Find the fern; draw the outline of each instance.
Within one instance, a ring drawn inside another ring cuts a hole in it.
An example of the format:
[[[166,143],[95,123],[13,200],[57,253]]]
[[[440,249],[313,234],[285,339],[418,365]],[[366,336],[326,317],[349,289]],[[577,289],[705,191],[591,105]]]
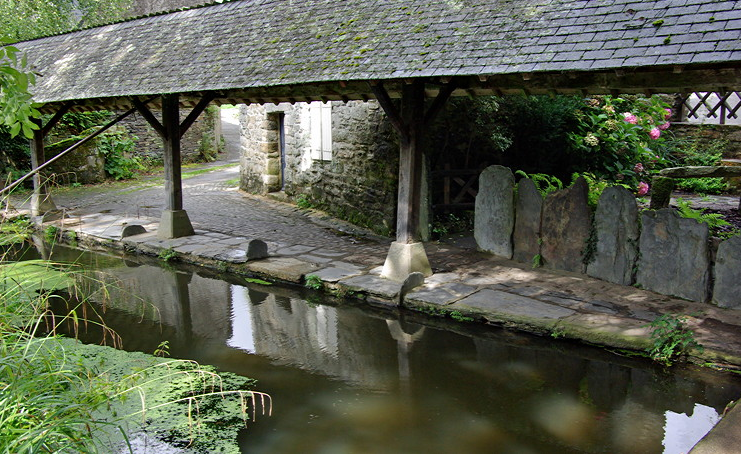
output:
[[[561,189],[563,189],[563,184],[560,179],[554,176],[542,173],[528,174],[521,170],[517,170],[514,174],[532,180],[539,192],[544,196]]]
[[[691,208],[691,202],[683,200],[682,198],[677,198],[676,202],[678,210],[680,216],[684,218],[694,219],[699,222],[707,224],[711,232],[716,232],[721,227],[732,225],[722,217],[724,215],[717,213],[704,213],[704,209],[695,209]]]

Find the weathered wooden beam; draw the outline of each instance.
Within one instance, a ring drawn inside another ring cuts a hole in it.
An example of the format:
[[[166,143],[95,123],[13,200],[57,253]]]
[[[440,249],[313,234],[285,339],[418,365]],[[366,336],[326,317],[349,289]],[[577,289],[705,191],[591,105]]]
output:
[[[31,143],[32,151],[31,160],[32,158],[32,171],[25,175],[8,186],[0,190],[0,194],[7,193],[16,187],[28,178],[37,175],[39,171],[43,169],[94,138],[125,118],[134,112],[135,108],[131,108],[90,135],[86,137],[59,153],[48,161],[44,161],[43,146],[43,137],[40,129],[33,132],[38,133],[38,137],[35,136]]]
[[[400,113],[392,101],[388,93],[382,83],[374,84],[370,85],[374,95],[388,117],[390,122],[392,125],[402,138],[409,135],[408,127],[405,123]]]
[[[39,170],[45,163],[44,136],[40,119],[34,119],[33,121],[40,128],[33,131],[33,136],[30,141],[31,159],[31,163],[33,171],[32,179],[33,183],[33,191],[31,199],[31,212],[32,216],[39,216],[50,211],[56,210],[56,206],[50,196],[47,183],[43,178]]]
[[[424,129],[424,82],[418,81],[403,87],[402,104],[402,120],[409,132],[401,137],[400,151],[397,216],[396,242],[406,244],[415,243],[421,241],[421,235],[420,220],[423,156],[421,148],[421,141]]]
[[[51,130],[59,121],[70,109],[75,103],[71,101],[62,105],[57,111],[54,115],[41,129],[42,136],[45,137]]]
[[[144,103],[136,97],[131,97],[131,101],[136,109],[144,118],[163,140],[167,139],[167,132],[164,127],[162,123],[155,117],[146,105],[146,103]]]
[[[162,125],[165,132],[163,136],[164,140],[164,154],[163,159],[165,170],[165,188],[167,200],[166,209],[171,210],[182,210],[181,156],[180,127],[178,94],[170,94],[162,96]]]
[[[439,112],[441,111],[447,102],[450,96],[457,87],[456,81],[454,79],[442,87],[442,88],[424,116],[424,125],[426,126],[430,125]]]
[[[180,125],[179,129],[179,133],[181,138],[194,123],[200,115],[208,106],[215,97],[215,94],[211,93],[206,93],[199,101]]]

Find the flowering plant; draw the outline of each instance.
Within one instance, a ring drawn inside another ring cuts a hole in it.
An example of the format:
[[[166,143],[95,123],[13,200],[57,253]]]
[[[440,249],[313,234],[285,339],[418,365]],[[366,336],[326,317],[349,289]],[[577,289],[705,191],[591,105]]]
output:
[[[650,98],[640,97],[624,97],[598,96],[585,100],[585,105],[576,113],[577,123],[576,131],[568,135],[573,148],[586,156],[588,170],[599,177],[609,181],[625,183],[635,188],[637,192],[645,194],[649,188],[645,182],[651,170],[663,168],[669,165],[669,152],[665,142],[667,132],[672,111],[658,95]]]

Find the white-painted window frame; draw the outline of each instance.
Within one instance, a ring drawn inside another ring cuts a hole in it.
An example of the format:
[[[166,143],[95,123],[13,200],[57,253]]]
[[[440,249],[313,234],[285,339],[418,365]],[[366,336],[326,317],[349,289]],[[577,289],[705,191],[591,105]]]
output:
[[[310,103],[309,107],[310,111],[310,130],[311,152],[311,158],[315,160],[332,161],[332,107],[331,103],[323,103],[318,101]]]

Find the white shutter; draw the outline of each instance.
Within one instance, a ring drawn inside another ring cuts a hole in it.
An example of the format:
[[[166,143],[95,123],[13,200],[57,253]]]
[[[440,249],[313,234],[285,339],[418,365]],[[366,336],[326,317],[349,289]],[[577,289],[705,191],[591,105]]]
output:
[[[321,102],[312,102],[310,105],[310,135],[311,159],[318,160],[322,159],[322,127]]]
[[[321,105],[321,139],[322,143],[321,147],[322,151],[322,159],[328,161],[332,159],[332,107],[331,103]]]

